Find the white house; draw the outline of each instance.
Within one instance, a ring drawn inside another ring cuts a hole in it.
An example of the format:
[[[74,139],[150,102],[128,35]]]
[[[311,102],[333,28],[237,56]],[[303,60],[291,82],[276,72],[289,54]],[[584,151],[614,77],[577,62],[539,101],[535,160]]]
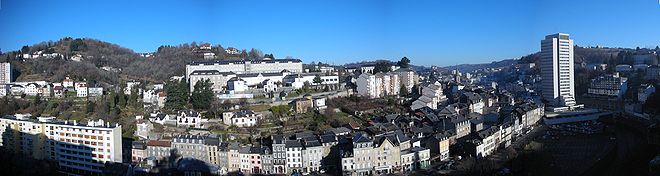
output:
[[[179,111],[178,115],[177,116],[177,126],[183,127],[204,128],[205,128],[203,123],[207,122],[208,120],[209,119],[204,119],[202,118],[200,113],[192,110],[186,110],[182,111]]]
[[[258,121],[262,118],[262,115],[249,110],[244,110],[246,111],[232,112],[224,112],[223,115],[223,123],[226,125],[234,125],[240,127],[248,127],[256,125]]]

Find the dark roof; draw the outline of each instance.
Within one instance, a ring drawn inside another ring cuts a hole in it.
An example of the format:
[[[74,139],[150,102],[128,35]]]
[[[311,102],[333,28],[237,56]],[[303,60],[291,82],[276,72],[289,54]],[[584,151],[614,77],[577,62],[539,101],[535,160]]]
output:
[[[222,72],[215,70],[196,70],[192,72],[191,71],[191,75],[229,75],[236,74],[233,72]]]
[[[281,62],[279,63],[286,62],[293,62],[295,63],[302,62],[301,60],[297,59],[273,59],[271,60],[252,61],[248,60],[239,60],[229,61],[225,60],[205,61],[194,61],[189,63],[189,65],[196,65],[201,64],[205,65],[222,64],[227,64],[231,63],[238,64],[243,64],[247,62],[254,63],[262,63],[260,62],[270,63]]]
[[[301,143],[297,140],[287,140],[285,146],[288,148],[299,147],[303,147]]]

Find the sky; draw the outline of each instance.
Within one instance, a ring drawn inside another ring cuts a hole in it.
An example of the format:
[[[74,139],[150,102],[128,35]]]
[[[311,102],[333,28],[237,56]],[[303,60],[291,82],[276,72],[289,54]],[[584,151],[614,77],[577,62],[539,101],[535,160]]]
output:
[[[248,49],[257,48],[278,58],[289,56],[301,59],[307,63],[312,61],[339,64],[378,59],[398,60],[405,56],[412,60],[412,64],[446,66],[465,63],[485,63],[500,60],[520,57],[540,50],[540,41],[546,35],[559,32],[568,33],[577,45],[583,46],[634,47],[654,47],[660,44],[660,1],[656,0],[510,0],[436,1],[426,0],[412,1],[378,0],[278,1],[228,0],[208,1],[200,0],[190,1],[152,0],[139,1],[129,0],[98,1],[78,0],[48,1],[20,0],[0,0],[0,52],[17,50],[24,45],[30,45],[49,40],[55,41],[64,37],[93,38],[117,44],[132,49],[137,52],[153,52],[161,45],[177,45],[194,41]]]

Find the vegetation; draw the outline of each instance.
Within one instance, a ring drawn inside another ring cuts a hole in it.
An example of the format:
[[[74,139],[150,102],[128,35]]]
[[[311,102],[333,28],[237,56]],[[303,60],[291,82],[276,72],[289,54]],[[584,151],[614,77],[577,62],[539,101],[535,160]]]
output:
[[[378,62],[377,62],[373,71],[373,73],[377,73],[379,72],[386,73],[392,71],[391,68],[392,64],[388,61],[380,61]]]
[[[207,110],[210,108],[211,104],[215,97],[211,87],[212,87],[213,83],[211,83],[209,79],[205,79],[207,80],[201,80],[196,83],[194,87],[194,90],[190,98],[190,104],[191,102],[193,108],[199,110]]]
[[[168,109],[175,110],[179,110],[186,109],[188,103],[189,95],[189,90],[187,82],[184,80],[176,81],[178,80],[170,80],[165,84],[164,89],[168,96],[167,100],[165,103],[165,108]]]
[[[407,57],[403,57],[400,61],[397,62],[397,65],[402,68],[409,68],[410,61]]]

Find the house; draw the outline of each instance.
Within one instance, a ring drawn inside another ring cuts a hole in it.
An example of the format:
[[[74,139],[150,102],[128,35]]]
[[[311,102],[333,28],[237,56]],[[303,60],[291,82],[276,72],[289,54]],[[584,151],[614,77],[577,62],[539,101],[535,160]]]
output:
[[[286,167],[287,169],[286,161],[287,159],[286,154],[287,154],[286,150],[287,150],[285,142],[286,142],[286,138],[282,135],[278,134],[279,135],[272,135],[271,137],[273,142],[272,145],[272,153],[273,157],[272,161],[273,165],[273,169],[272,173],[275,174],[286,174],[287,172]]]
[[[229,90],[235,92],[243,92],[247,90],[248,89],[247,84],[244,80],[238,77],[236,77],[229,79],[229,81],[227,83],[227,90]]]
[[[303,96],[303,98],[298,99],[292,102],[294,108],[296,113],[304,113],[312,111],[314,106],[313,107],[313,102],[312,98],[310,94],[307,94]]]
[[[287,174],[293,173],[296,172],[301,172],[303,167],[303,158],[302,154],[303,146],[300,141],[296,140],[286,140],[285,142],[286,154],[286,166]]]
[[[277,86],[274,81],[270,79],[265,79],[267,80],[262,81],[263,89],[264,92],[273,92],[277,91]]]
[[[432,136],[429,136],[426,140],[426,145],[430,150],[431,154],[438,156],[439,156],[440,161],[445,161],[449,159],[450,153],[449,147],[450,145],[450,139],[455,137],[455,136],[451,131],[448,131],[444,132],[438,133]]]
[[[58,97],[63,97],[64,95],[64,87],[62,86],[55,86],[53,89],[53,96]]]
[[[132,142],[131,157],[131,162],[134,163],[139,163],[144,159],[147,157],[148,157],[147,146],[144,142],[140,141],[134,141]]]
[[[403,170],[404,171],[408,172],[409,171],[413,171],[421,169],[424,169],[430,166],[430,155],[431,157],[430,149],[425,148],[416,146],[411,148],[402,150],[400,154],[401,156],[401,161],[400,163]]]
[[[170,140],[148,140],[146,146],[147,144],[147,150],[148,156],[153,156],[157,159],[159,160],[168,158],[171,154],[172,153],[171,142]]]
[[[73,88],[74,86],[74,81],[67,76],[67,78],[66,76],[62,83],[62,86],[65,88]]]
[[[204,119],[202,118],[200,113],[192,110],[184,110],[179,112],[177,116],[177,126],[189,127],[196,128],[205,128],[204,124],[202,123],[206,123],[209,119]]]
[[[303,139],[304,144],[304,148],[302,152],[302,160],[303,158],[302,167],[303,167],[301,172],[305,174],[306,173],[319,172],[321,167],[321,161],[324,157],[323,152],[323,147],[319,141],[316,137],[310,137]]]
[[[35,83],[29,83],[25,86],[24,91],[24,93],[28,96],[34,96],[38,95],[39,89],[41,89],[41,86],[39,84]]]
[[[144,120],[141,119],[136,122],[136,124],[137,128],[134,135],[142,139],[153,139],[153,137],[150,137],[151,132],[154,128],[153,124],[151,122]]]
[[[480,114],[484,114],[484,110],[485,104],[482,98],[479,94],[472,92],[464,92],[459,98],[459,103],[463,103],[468,105],[469,107],[470,112],[475,112]]]
[[[162,125],[168,124],[175,125],[176,125],[177,121],[177,119],[167,114],[163,113],[151,113],[150,116],[149,121],[155,123]]]
[[[104,88],[102,87],[88,87],[87,90],[88,92],[87,93],[89,97],[99,97],[103,96],[103,94]]]
[[[325,101],[326,103],[326,98],[324,97],[320,97],[322,98],[315,98],[313,101],[314,110],[315,109],[321,111],[326,109],[327,107]]]
[[[250,110],[241,110],[243,111],[235,112],[224,112],[222,115],[222,120],[225,125],[234,125],[240,127],[248,127],[256,125],[258,121],[262,118],[262,115],[254,112]]]
[[[77,97],[86,97],[88,96],[88,92],[87,83],[85,82],[76,82],[75,84],[75,88],[74,88],[76,92]]]

